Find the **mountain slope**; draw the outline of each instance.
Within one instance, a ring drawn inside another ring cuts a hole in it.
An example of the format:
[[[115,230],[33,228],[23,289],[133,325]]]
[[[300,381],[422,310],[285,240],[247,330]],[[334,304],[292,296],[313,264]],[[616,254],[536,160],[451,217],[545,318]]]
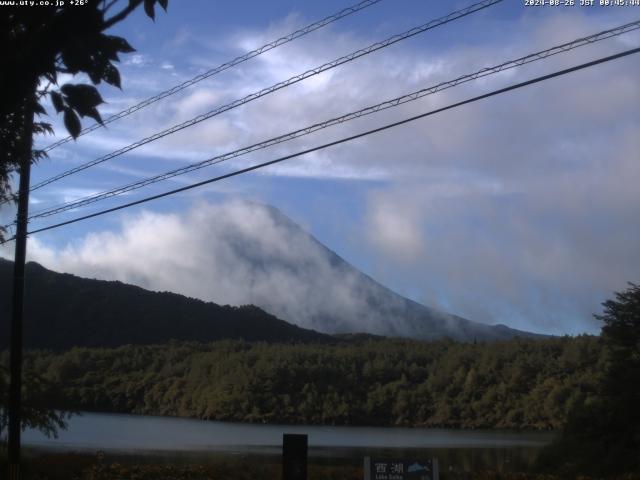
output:
[[[331,337],[287,323],[254,306],[231,307],[218,305],[168,292],[153,292],[119,282],[87,279],[48,270],[38,264],[31,262],[27,264],[25,304],[25,346],[29,348],[66,349],[74,346],[107,347],[129,344],[148,344],[163,343],[171,339],[204,342],[226,339],[244,339],[250,341],[287,342],[292,341],[302,342],[333,341]],[[11,281],[13,263],[0,258],[0,349],[8,348]]]
[[[463,341],[484,341],[537,336],[500,325],[493,326],[475,322],[422,305],[401,296],[359,271],[275,208],[254,203],[235,202],[228,204],[208,204],[180,217],[145,214],[123,226],[122,233],[91,234],[91,242],[80,248],[67,248],[54,259],[54,268],[84,276],[116,280],[156,291],[173,291],[208,302],[239,305],[255,305],[283,320],[302,327],[329,334],[362,333],[430,340],[445,337]],[[171,327],[171,338],[208,340],[241,336],[248,339],[298,338],[292,327],[252,307],[222,307],[166,293],[162,297],[118,283],[100,284],[108,288],[108,294],[95,283],[83,284],[79,278],[51,273],[33,264],[30,269],[41,277],[41,284],[55,293],[42,292],[42,288],[31,288],[35,300],[28,303],[29,308],[43,314],[52,309],[59,318],[79,328],[85,317],[102,321],[100,335],[109,345],[115,341],[108,327],[118,317],[131,336],[129,343],[162,341],[163,337],[150,326],[159,325],[161,333]],[[64,325],[44,330],[64,344]],[[42,334],[33,331],[33,341],[45,342]],[[97,296],[89,306],[85,304],[91,296]],[[179,318],[178,325],[170,325],[174,318]],[[9,271],[1,279],[6,283]],[[46,306],[46,302],[54,302],[54,307]]]
[[[291,254],[259,259],[263,269],[297,272],[308,270],[319,272],[317,278],[323,279],[324,287],[308,275],[298,275],[300,284],[312,282],[311,288],[298,295],[306,313],[296,306],[283,301],[286,297],[273,295],[251,298],[252,302],[286,320],[298,323],[304,318],[303,325],[329,333],[348,333],[363,332],[387,336],[402,336],[430,340],[446,337],[462,341],[490,341],[521,337],[544,337],[539,335],[510,328],[504,325],[489,325],[472,321],[425,306],[399,295],[358,270],[305,231],[298,225],[274,207],[259,205],[253,206],[270,218],[275,228],[283,232],[283,238],[296,239],[290,242],[298,247],[304,244],[303,255],[291,258]],[[247,245],[247,238],[242,242]]]

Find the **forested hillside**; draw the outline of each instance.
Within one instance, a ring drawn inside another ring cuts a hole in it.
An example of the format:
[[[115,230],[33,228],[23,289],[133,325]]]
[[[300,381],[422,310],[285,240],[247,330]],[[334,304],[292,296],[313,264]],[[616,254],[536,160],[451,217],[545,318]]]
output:
[[[475,322],[430,308],[400,296],[359,271],[310,236],[276,210],[265,207],[266,214],[286,231],[303,239],[315,254],[308,258],[304,251],[293,258],[279,259],[254,257],[252,243],[241,242],[233,248],[244,252],[247,270],[254,272],[271,272],[273,279],[238,278],[235,289],[251,291],[261,284],[260,295],[247,293],[243,307],[223,306],[174,293],[152,291],[122,282],[97,280],[51,271],[36,263],[27,264],[25,300],[25,343],[27,347],[63,350],[74,346],[111,347],[129,344],[147,344],[162,343],[172,339],[203,342],[225,339],[241,339],[249,341],[331,341],[330,335],[338,333],[362,333],[429,340],[448,338],[460,341],[488,341],[515,338],[542,338],[546,336],[510,328],[504,325],[491,325]],[[0,258],[0,349],[8,347],[8,323],[13,263]],[[189,280],[207,289],[216,290],[217,279],[197,276]],[[221,298],[237,305],[238,296],[215,295],[213,293],[202,298]],[[291,272],[306,272],[303,277],[290,279]],[[330,278],[324,278],[319,274],[329,268]],[[128,278],[130,282],[145,284],[134,276]],[[162,276],[172,274],[171,265],[167,267]],[[289,278],[288,284],[276,279]],[[323,258],[319,264],[310,261]],[[271,285],[279,286],[271,292]],[[174,291],[183,291],[174,285]]]
[[[249,341],[303,342],[316,341],[332,341],[332,337],[287,323],[257,307],[250,305],[239,307],[223,306],[167,292],[153,292],[120,282],[94,280],[53,272],[35,263],[27,263],[24,330],[26,347],[61,350],[77,346],[100,347],[113,347],[128,344],[147,344],[162,343],[172,339],[205,342],[223,339],[241,339]],[[0,258],[0,350],[8,348],[12,262]]]
[[[335,345],[308,344],[304,345],[262,344],[228,341],[209,344],[177,343],[149,346],[126,346],[114,349],[77,348],[64,353],[33,352],[28,355],[27,368],[36,370],[61,387],[61,396],[50,406],[58,408],[191,417],[216,420],[329,424],[396,425],[479,428],[557,429],[562,427],[570,411],[591,399],[603,362],[599,337],[585,337],[539,340],[517,340],[477,344],[442,341],[428,343],[404,340],[348,340]]]

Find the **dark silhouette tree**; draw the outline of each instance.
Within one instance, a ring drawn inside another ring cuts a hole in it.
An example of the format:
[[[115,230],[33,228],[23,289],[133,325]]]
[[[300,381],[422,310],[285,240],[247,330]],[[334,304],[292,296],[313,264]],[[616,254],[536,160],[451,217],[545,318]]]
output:
[[[120,74],[115,65],[121,54],[135,51],[124,38],[107,34],[106,31],[126,18],[142,4],[149,18],[154,18],[156,3],[166,10],[169,0],[90,0],[78,5],[68,2],[61,6],[4,6],[0,18],[0,55],[2,66],[0,76],[0,201],[12,199],[11,176],[20,171],[22,159],[27,155],[33,162],[45,156],[44,151],[31,149],[33,135],[53,132],[49,123],[42,121],[34,121],[34,115],[41,117],[47,113],[43,105],[44,97],[49,96],[57,113],[63,114],[65,127],[72,136],[77,137],[81,130],[81,118],[89,117],[101,123],[98,107],[103,101],[98,91],[92,84],[65,84],[58,88],[58,74],[86,74],[95,86],[102,82],[121,88]],[[0,231],[0,240],[4,232]]]
[[[606,452],[612,463],[621,470],[640,471],[640,286],[630,282],[628,290],[616,293],[616,299],[603,302],[604,313],[595,317],[604,322],[602,330],[602,338],[606,348],[606,369],[602,384],[603,409],[602,416],[606,421],[601,432],[594,432],[600,440],[607,443]]]
[[[42,102],[49,95],[54,109],[63,114],[65,127],[75,139],[81,132],[81,118],[89,117],[102,122],[97,107],[104,101],[94,85],[104,82],[119,88],[121,84],[119,72],[114,64],[122,53],[135,51],[124,38],[106,34],[107,30],[125,19],[142,4],[148,17],[154,18],[157,3],[166,10],[169,0],[79,0],[74,2],[62,2],[58,5],[5,5],[0,16],[0,57],[2,64],[0,79],[0,202],[13,198],[10,178],[14,172],[19,172],[20,176],[15,240],[16,244],[12,306],[9,405],[8,411],[9,437],[8,441],[9,479],[19,479],[20,441],[20,429],[25,426],[21,404],[22,388],[22,323],[30,169],[32,162],[46,155],[44,151],[33,150],[33,136],[52,131],[51,125],[34,119],[47,114]],[[68,83],[58,88],[58,77],[60,73],[76,75],[82,73],[88,76],[93,85]],[[0,241],[6,233],[0,229]]]
[[[57,437],[58,429],[66,429],[66,421],[73,414],[67,410],[55,410],[51,408],[51,402],[59,401],[60,393],[59,386],[37,373],[34,369],[30,368],[25,374],[23,379],[24,401],[22,416],[22,423],[25,428],[36,428],[49,437]],[[0,359],[0,453],[6,448],[5,436],[8,425],[8,396],[9,372],[3,363],[5,359]]]
[[[604,323],[601,334],[601,344],[604,349],[602,376],[598,379],[596,400],[586,403],[572,412],[561,437],[548,448],[541,457],[539,464],[545,469],[553,469],[565,474],[607,475],[640,471],[640,286],[631,282],[626,290],[615,294],[615,298],[603,303],[603,314],[594,316]]]

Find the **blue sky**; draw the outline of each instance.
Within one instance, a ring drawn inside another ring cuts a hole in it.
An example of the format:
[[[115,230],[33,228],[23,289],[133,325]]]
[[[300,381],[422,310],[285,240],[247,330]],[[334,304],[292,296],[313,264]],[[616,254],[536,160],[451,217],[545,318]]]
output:
[[[31,257],[54,269],[135,282],[144,267],[159,271],[169,257],[184,254],[158,219],[189,216],[189,212],[240,200],[276,206],[356,267],[392,289],[415,300],[478,321],[555,334],[597,332],[598,326],[591,318],[601,302],[639,276],[640,256],[638,131],[639,59],[632,57],[472,105],[251,174],[127,210],[33,236],[29,248]],[[225,152],[344,113],[637,19],[640,8],[568,7],[525,7],[521,1],[507,0],[491,8],[420,35],[263,98],[32,193],[32,212]],[[467,1],[384,0],[378,4],[205,81],[129,117],[57,149],[33,170],[33,183],[289,77],[472,3]],[[112,30],[138,49],[122,61],[123,92],[104,85],[104,117],[349,5],[346,1],[300,2],[171,1],[168,14],[159,11],[154,24],[140,11]],[[125,196],[132,200],[361,131],[535,76],[640,45],[640,35],[635,32],[459,87],[215,167],[204,169]],[[138,266],[129,233],[148,232],[146,249],[157,253]],[[175,274],[175,284],[141,282],[145,287],[169,289],[195,296]],[[117,199],[55,217],[58,222],[122,202]],[[182,272],[190,277],[211,266],[203,262]],[[51,117],[58,136],[65,135],[59,118]],[[14,214],[5,207],[0,213],[4,221]],[[215,296],[204,299],[227,303],[234,302]],[[48,225],[50,220],[39,220],[31,228]]]

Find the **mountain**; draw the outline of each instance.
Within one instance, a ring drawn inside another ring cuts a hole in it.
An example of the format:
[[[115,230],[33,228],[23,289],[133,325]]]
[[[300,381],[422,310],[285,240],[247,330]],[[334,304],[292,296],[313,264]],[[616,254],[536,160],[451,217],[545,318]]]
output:
[[[287,323],[254,306],[222,306],[168,292],[154,292],[116,281],[93,280],[51,271],[31,261],[26,267],[25,320],[24,324],[25,346],[31,348],[62,350],[75,346],[98,347],[111,347],[128,344],[154,344],[167,342],[171,339],[206,342],[224,339],[244,339],[248,341],[287,342],[332,342],[332,337]],[[0,258],[0,350],[7,348],[9,344],[10,297],[13,263]]]
[[[472,321],[419,304],[394,292],[358,270],[307,232],[276,208],[252,203],[244,205],[251,210],[251,218],[258,217],[261,229],[255,232],[242,228],[234,228],[234,221],[225,224],[225,238],[227,249],[235,252],[234,262],[251,273],[252,284],[259,286],[244,300],[261,307],[288,321],[330,334],[363,332],[383,336],[400,336],[429,340],[447,337],[461,341],[491,341],[522,337],[544,337],[539,335],[510,328],[504,325],[489,325]],[[263,239],[273,237],[286,247],[276,248]],[[273,286],[273,277],[286,287],[281,289]],[[266,277],[263,272],[270,272]]]
[[[121,283],[82,279],[68,274],[57,274],[31,263],[28,272],[28,313],[39,327],[28,334],[33,345],[44,345],[53,337],[60,346],[69,344],[65,336],[82,330],[82,341],[89,345],[112,345],[122,343],[155,343],[170,338],[207,341],[222,338],[245,338],[249,340],[322,339],[320,332],[331,335],[357,333],[387,336],[400,336],[429,340],[446,337],[462,341],[486,341],[539,336],[504,326],[478,323],[416,303],[390,290],[355,268],[277,209],[269,206],[246,202],[205,205],[181,217],[142,216],[124,228],[122,234],[95,235],[83,250],[66,249],[58,258],[56,269],[91,277],[118,280],[165,293],[155,293]],[[0,288],[7,293],[10,264],[4,260],[1,264]],[[209,302],[240,305],[254,305],[258,307],[222,307]],[[8,311],[8,302],[3,302],[0,313]],[[179,292],[189,298],[165,291]]]

